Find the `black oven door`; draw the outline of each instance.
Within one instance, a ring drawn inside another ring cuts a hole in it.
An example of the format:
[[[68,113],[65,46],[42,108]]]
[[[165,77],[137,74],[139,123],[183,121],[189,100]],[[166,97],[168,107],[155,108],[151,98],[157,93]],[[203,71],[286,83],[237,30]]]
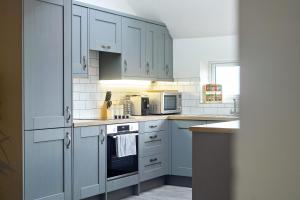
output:
[[[109,135],[107,137],[107,176],[108,180],[112,179],[119,178],[135,174],[138,172],[138,134],[136,137],[136,144],[137,154],[135,155],[123,157],[117,157],[116,150],[116,139]]]

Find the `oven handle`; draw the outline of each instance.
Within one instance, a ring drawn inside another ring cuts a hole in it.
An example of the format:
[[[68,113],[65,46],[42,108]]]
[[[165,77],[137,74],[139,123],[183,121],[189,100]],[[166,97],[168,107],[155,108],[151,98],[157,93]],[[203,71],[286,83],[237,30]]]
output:
[[[110,137],[116,138],[117,135],[122,135],[124,134],[119,134],[109,135],[110,134],[106,135]],[[130,134],[134,134],[132,135],[138,136],[140,134],[136,133],[128,133]]]

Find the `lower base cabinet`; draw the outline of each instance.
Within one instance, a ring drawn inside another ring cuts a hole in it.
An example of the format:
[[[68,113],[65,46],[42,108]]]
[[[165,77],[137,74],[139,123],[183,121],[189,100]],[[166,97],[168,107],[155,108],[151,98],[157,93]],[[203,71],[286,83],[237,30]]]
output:
[[[169,174],[169,142],[168,125],[167,121],[150,121],[145,123],[143,131],[139,136],[139,164],[140,180],[141,182]],[[156,128],[150,128],[154,126]]]
[[[163,176],[168,174],[168,155],[165,153],[161,153],[159,154],[153,155],[140,158],[140,181],[144,181]]]
[[[61,128],[59,129],[50,129],[29,131],[25,131],[25,136],[24,140],[25,144],[25,164],[24,168],[25,192],[25,200],[72,200],[71,187],[71,128]]]
[[[192,177],[192,133],[189,129],[189,127],[196,125],[201,125],[207,123],[204,121],[180,121],[175,120],[171,122],[172,124],[171,132],[172,152],[172,156],[171,173],[172,175],[181,176]]]
[[[74,128],[73,158],[73,168],[74,172],[73,188],[74,194],[73,199],[76,200],[82,199],[100,194],[105,193],[106,167],[106,145],[105,130],[105,126],[92,126],[88,127]]]

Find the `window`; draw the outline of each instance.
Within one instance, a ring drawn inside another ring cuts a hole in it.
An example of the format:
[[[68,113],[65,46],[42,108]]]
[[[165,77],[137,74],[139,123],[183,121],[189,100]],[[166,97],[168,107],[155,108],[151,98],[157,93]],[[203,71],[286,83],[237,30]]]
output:
[[[232,102],[233,98],[234,98],[240,94],[240,67],[238,62],[225,62],[223,63],[211,63],[211,77],[212,83],[219,84],[221,84],[223,88],[223,101],[226,102]]]

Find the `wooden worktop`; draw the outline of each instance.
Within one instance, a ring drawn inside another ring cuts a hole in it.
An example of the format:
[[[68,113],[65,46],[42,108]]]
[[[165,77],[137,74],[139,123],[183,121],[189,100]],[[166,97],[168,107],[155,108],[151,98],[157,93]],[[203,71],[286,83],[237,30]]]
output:
[[[141,122],[145,121],[164,120],[185,120],[206,121],[230,121],[238,119],[236,116],[220,115],[184,115],[178,114],[180,115],[159,115],[139,116],[134,116],[129,119],[106,120],[75,120],[73,121],[74,127],[94,126],[101,125],[115,124],[120,123]]]
[[[240,122],[239,120],[235,120],[235,121],[224,122],[209,124],[203,125],[199,125],[190,127],[190,130],[194,133],[234,133],[238,131],[240,127]]]

